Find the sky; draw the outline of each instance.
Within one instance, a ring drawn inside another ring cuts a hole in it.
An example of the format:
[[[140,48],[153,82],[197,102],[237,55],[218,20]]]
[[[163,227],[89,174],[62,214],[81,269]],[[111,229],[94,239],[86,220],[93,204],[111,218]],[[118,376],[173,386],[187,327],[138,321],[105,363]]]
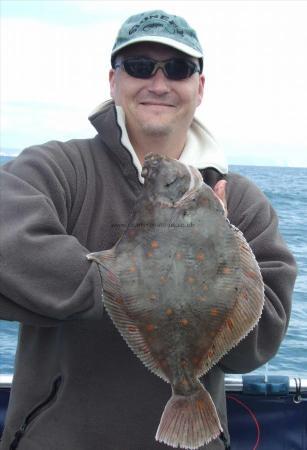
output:
[[[307,1],[231,0],[116,1],[38,0],[1,0],[0,92],[1,150],[3,154],[17,153],[29,145],[42,143],[52,139],[63,140],[95,136],[95,131],[86,118],[98,104],[110,98],[108,79],[110,64],[110,53],[119,27],[128,16],[145,10],[158,9],[184,17],[197,32],[204,51],[205,95],[196,115],[209,129],[224,150],[230,164],[270,165],[307,167]]]

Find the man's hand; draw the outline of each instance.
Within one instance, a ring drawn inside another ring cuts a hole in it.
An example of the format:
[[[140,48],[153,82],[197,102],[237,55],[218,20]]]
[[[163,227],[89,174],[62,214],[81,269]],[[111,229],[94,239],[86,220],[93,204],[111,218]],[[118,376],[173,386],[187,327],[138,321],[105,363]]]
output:
[[[216,196],[221,203],[225,212],[225,216],[227,217],[227,210],[226,191],[226,184],[227,184],[226,180],[221,180],[217,182],[213,189],[214,192]]]

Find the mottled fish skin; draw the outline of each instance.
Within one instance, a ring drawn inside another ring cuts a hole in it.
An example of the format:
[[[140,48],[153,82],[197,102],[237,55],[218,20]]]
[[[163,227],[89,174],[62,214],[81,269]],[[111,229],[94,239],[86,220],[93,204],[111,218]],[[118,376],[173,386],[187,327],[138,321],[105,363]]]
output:
[[[111,250],[91,254],[87,257],[96,261],[101,271],[105,306],[115,325],[132,350],[152,372],[171,384],[173,395],[165,407],[157,433],[156,439],[173,447],[195,449],[216,438],[222,430],[215,407],[210,396],[198,379],[209,370],[224,355],[249,333],[260,318],[264,301],[264,289],[259,267],[249,246],[240,231],[231,225],[225,217],[224,209],[210,187],[204,183],[198,170],[164,156],[151,154],[146,157],[142,173],[145,179],[144,188],[136,204],[132,219],[122,236]]]

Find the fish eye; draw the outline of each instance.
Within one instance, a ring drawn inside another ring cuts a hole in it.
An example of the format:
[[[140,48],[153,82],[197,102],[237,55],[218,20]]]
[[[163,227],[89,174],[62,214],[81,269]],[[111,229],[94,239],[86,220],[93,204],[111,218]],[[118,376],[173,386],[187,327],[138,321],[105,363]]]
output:
[[[168,187],[175,183],[176,179],[175,177],[174,179],[170,181],[165,184],[165,187]]]

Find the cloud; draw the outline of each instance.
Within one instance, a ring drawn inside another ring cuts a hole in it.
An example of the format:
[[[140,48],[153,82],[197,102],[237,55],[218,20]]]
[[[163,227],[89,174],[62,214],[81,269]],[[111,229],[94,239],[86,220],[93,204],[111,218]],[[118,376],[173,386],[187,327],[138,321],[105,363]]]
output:
[[[47,24],[32,19],[7,19],[4,24],[5,29],[1,52],[5,68],[2,69],[2,101],[24,101],[68,104],[72,105],[86,102],[88,98],[99,97],[101,86],[107,86],[106,82],[109,66],[105,63],[108,61],[113,39],[112,26],[107,23],[103,27],[95,25],[87,25],[76,28],[71,28],[59,25]]]

